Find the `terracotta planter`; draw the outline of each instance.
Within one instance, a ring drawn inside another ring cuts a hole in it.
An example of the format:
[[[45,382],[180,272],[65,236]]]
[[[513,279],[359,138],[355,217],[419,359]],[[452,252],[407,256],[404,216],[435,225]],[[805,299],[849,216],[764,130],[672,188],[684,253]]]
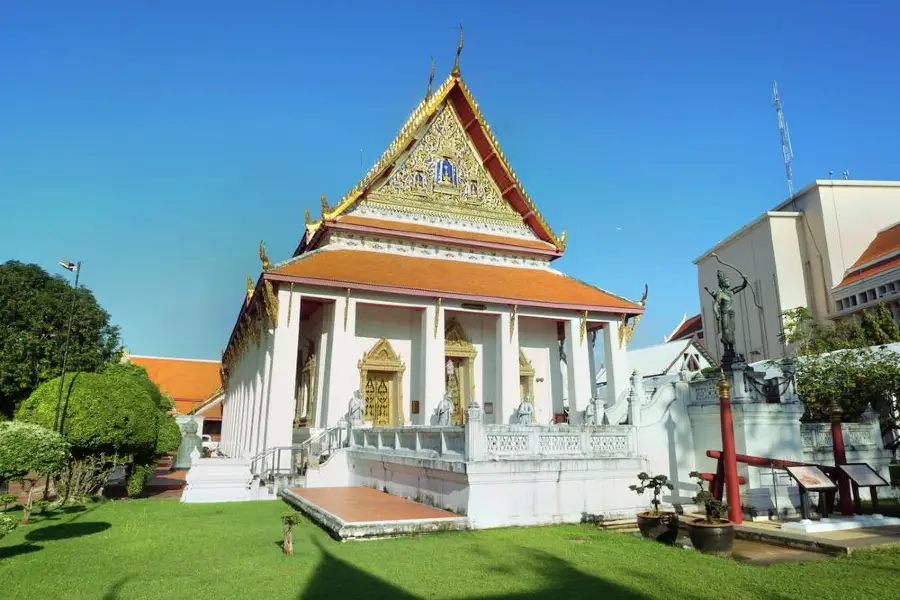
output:
[[[639,530],[643,537],[650,538],[665,543],[674,544],[677,537],[679,525],[678,515],[676,513],[663,511],[655,514],[648,511],[637,513],[636,517]]]
[[[695,549],[701,552],[721,556],[731,556],[734,539],[734,527],[731,521],[725,520],[719,520],[711,524],[702,519],[696,519],[688,524],[689,537]]]

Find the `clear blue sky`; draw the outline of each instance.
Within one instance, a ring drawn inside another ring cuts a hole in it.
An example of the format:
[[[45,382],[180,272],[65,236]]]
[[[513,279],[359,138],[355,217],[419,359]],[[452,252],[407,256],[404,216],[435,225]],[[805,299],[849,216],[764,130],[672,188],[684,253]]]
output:
[[[461,69],[512,163],[553,228],[569,231],[569,250],[555,266],[583,280],[634,298],[648,281],[651,291],[647,315],[636,333],[634,345],[657,343],[683,315],[699,310],[692,259],[744,222],[781,201],[787,195],[770,92],[773,78],[779,81],[794,144],[797,188],[848,168],[856,179],[900,179],[900,79],[897,75],[900,7],[894,2],[714,2],[573,3],[551,2],[173,2],[6,2],[0,9],[0,258],[35,262],[56,273],[59,258],[84,260],[82,279],[122,328],[124,342],[132,353],[218,359],[237,314],[248,272],[258,275],[257,243],[265,238],[273,261],[288,257],[301,236],[306,206],[316,214],[322,192],[333,202],[357,182],[360,147],[368,170],[424,93],[431,54],[436,58],[439,79],[450,71],[460,20],[467,34]]]

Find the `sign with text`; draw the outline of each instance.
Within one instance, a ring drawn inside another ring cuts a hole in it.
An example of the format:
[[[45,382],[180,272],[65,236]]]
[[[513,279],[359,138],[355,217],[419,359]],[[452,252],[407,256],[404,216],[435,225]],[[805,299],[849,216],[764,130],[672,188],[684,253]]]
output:
[[[806,465],[807,466],[795,466],[785,467],[788,472],[798,483],[803,488],[809,491],[830,491],[836,489],[835,485],[819,467]]]
[[[860,487],[885,486],[889,485],[887,481],[882,478],[879,474],[866,463],[854,463],[839,466],[840,470],[844,472],[856,485]]]

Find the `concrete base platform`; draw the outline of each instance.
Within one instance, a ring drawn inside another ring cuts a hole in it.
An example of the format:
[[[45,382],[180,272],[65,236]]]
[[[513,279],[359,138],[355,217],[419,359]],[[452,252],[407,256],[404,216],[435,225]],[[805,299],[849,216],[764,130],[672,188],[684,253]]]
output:
[[[762,542],[835,555],[849,554],[857,550],[890,547],[900,545],[900,526],[867,527],[819,532],[805,532],[783,528],[783,524],[773,521],[746,523],[735,527],[735,538]]]
[[[365,487],[326,487],[322,488],[290,488],[282,490],[280,494],[285,501],[307,515],[339,540],[387,537],[468,529],[468,519],[447,511],[441,510]]]
[[[900,519],[892,517],[885,517],[881,515],[857,515],[850,517],[844,517],[824,518],[817,521],[806,519],[794,522],[786,522],[781,526],[782,531],[794,531],[808,533],[828,532],[877,527],[894,526],[900,526]]]

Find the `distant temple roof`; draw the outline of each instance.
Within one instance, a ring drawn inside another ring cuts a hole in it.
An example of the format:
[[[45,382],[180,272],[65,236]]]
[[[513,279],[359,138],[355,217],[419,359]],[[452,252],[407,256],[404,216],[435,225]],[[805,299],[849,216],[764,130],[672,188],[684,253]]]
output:
[[[222,385],[220,370],[221,366],[219,361],[127,355],[127,361],[142,367],[147,371],[149,377],[162,391],[173,399],[178,414],[188,414],[211,397]]]
[[[679,369],[686,365],[685,354],[691,346],[711,365],[716,364],[703,344],[695,337],[690,337],[686,339],[680,339],[661,344],[633,350],[629,349],[627,353],[629,368],[636,370],[643,378],[656,377],[665,374],[676,365]],[[606,370],[602,369],[597,373],[596,384],[606,384]]]
[[[896,223],[879,232],[853,265],[846,271],[843,280],[835,288],[839,288],[900,266],[900,223]]]
[[[688,338],[697,335],[701,340],[703,337],[702,328],[703,330],[702,315],[698,314],[691,317],[684,316],[678,327],[666,338],[666,342]]]

